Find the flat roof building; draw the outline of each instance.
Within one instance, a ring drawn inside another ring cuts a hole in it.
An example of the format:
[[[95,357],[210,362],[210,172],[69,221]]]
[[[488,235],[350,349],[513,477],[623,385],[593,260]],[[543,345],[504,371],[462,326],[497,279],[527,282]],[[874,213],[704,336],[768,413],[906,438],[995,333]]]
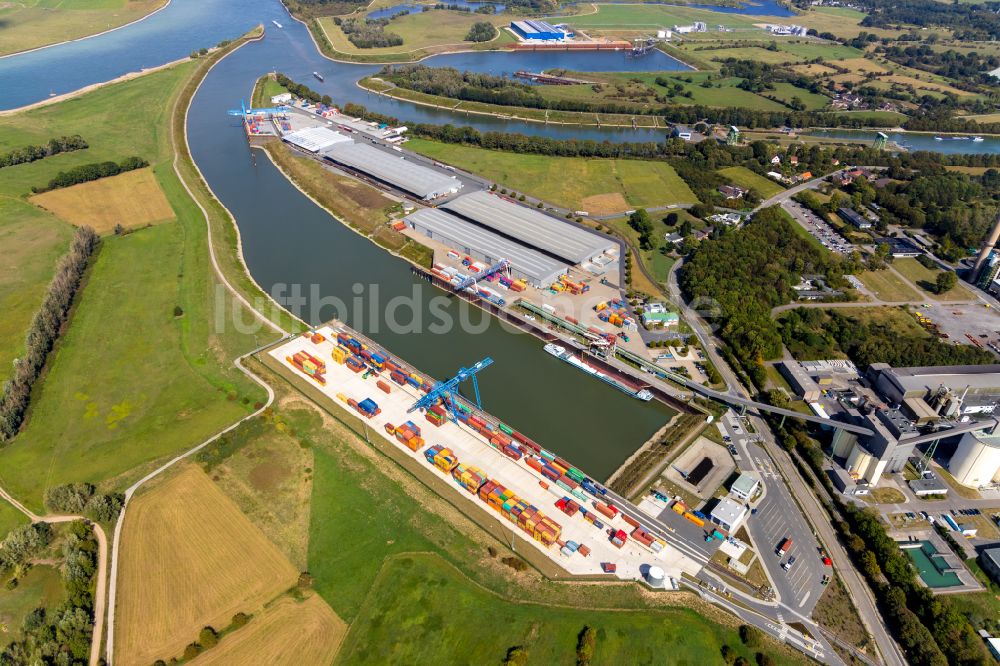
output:
[[[522,20],[511,22],[511,28],[521,39],[528,40],[561,40],[567,38],[567,32],[560,28],[555,27],[546,22],[537,20]]]
[[[580,264],[604,253],[617,250],[617,244],[606,236],[590,232],[574,225],[485,191],[477,191],[456,198],[441,205],[446,210],[508,238],[573,264]]]
[[[890,237],[877,240],[878,245],[886,244],[890,248],[890,252],[893,257],[906,258],[913,258],[924,254],[923,249],[910,239],[901,237]]]
[[[874,388],[890,402],[901,403],[907,398],[928,398],[939,392],[942,387],[961,396],[961,413],[993,413],[1000,396],[1000,364],[896,368],[883,363],[875,363],[869,367],[867,375]]]
[[[316,153],[329,148],[339,143],[353,143],[352,139],[340,133],[324,127],[310,127],[283,135],[282,139],[289,143],[309,152]]]
[[[731,532],[737,530],[743,522],[748,512],[745,505],[727,497],[721,499],[710,513],[710,518],[712,522],[718,525],[727,531]]]
[[[821,394],[821,390],[818,385],[798,362],[794,361],[783,361],[780,365],[782,373],[788,381],[793,391],[804,400],[809,401],[813,401],[818,400]]]
[[[842,207],[837,209],[837,214],[846,222],[861,230],[871,229],[872,223],[864,217],[852,209],[846,207]]]
[[[745,472],[740,474],[736,480],[732,485],[730,489],[730,494],[744,502],[749,501],[756,491],[760,484],[759,479]]]
[[[405,218],[407,224],[420,233],[485,263],[491,264],[502,259],[510,260],[512,274],[516,277],[523,277],[535,286],[545,286],[553,283],[569,269],[567,265],[537,251],[515,242],[440,209],[430,208],[416,211]]]
[[[996,582],[1000,583],[1000,547],[983,549],[980,553],[978,559],[983,570]]]
[[[441,173],[433,169],[410,162],[401,156],[395,155],[365,144],[353,142],[349,143],[338,143],[326,149],[322,153],[327,159],[366,174],[378,180],[425,200],[429,200],[457,192],[464,185],[461,181]]]

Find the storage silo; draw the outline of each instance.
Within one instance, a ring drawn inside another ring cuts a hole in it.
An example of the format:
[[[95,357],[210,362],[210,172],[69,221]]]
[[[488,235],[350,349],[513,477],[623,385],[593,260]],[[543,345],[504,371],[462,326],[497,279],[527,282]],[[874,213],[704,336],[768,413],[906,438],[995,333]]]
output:
[[[959,484],[975,488],[989,484],[998,477],[1000,470],[1000,436],[988,434],[984,432],[964,434],[955,452],[948,464],[948,469]]]
[[[646,574],[646,579],[651,586],[659,588],[664,586],[665,582],[665,572],[660,566],[650,566]]]

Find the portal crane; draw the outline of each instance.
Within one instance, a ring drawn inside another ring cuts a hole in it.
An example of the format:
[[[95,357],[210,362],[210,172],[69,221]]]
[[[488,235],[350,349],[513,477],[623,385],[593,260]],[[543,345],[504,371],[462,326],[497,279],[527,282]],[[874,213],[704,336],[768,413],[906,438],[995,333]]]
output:
[[[486,357],[469,368],[461,368],[454,377],[443,382],[436,383],[430,391],[419,399],[408,409],[408,413],[434,406],[440,400],[449,411],[452,421],[455,421],[454,410],[454,396],[458,391],[459,385],[467,379],[471,379],[475,396],[476,406],[481,409],[482,407],[476,374],[491,365],[493,361],[490,357]]]
[[[227,115],[246,118],[249,115],[257,115],[261,114],[271,116],[285,115],[288,110],[288,106],[281,106],[269,108],[246,108],[245,100],[241,100],[241,109],[232,109],[227,111]]]
[[[510,266],[510,262],[506,259],[501,259],[485,270],[477,274],[472,275],[468,277],[455,286],[455,291],[459,292],[494,274],[503,272],[509,274]]]

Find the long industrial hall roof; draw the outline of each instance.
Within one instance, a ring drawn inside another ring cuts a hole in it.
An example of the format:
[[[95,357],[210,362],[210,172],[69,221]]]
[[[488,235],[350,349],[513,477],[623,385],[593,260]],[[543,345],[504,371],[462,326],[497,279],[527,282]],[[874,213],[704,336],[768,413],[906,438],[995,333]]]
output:
[[[456,198],[440,206],[475,223],[491,228],[501,234],[565,260],[573,264],[578,264],[617,247],[616,242],[522,205],[517,204],[485,191],[476,191]]]
[[[495,261],[503,258],[509,260],[514,271],[522,274],[538,284],[547,284],[569,269],[567,265],[539,252],[469,222],[438,208],[419,209],[406,217],[406,221],[416,226],[421,233],[429,231],[432,238],[439,238],[448,245],[457,242],[477,253],[490,257]]]
[[[462,188],[462,182],[433,169],[410,162],[401,156],[394,155],[368,145],[354,142],[336,144],[321,153],[334,161],[371,175],[378,179],[427,200]]]

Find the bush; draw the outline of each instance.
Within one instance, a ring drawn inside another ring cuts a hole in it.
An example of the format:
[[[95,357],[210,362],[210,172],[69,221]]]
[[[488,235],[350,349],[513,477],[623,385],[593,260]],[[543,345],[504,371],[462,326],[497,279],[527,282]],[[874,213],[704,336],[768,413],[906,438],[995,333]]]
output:
[[[231,624],[232,628],[239,628],[245,626],[249,621],[251,619],[249,615],[243,612],[238,612],[232,616]]]
[[[503,563],[516,571],[522,572],[528,569],[528,565],[521,559],[516,557],[508,556],[501,559]]]
[[[576,662],[577,666],[589,666],[593,657],[596,646],[596,632],[591,626],[584,626],[578,637],[576,657]]]
[[[87,483],[73,483],[53,487],[46,490],[44,498],[45,505],[50,511],[73,514],[78,514],[82,513],[89,500],[94,496],[96,489],[94,485]]]
[[[750,648],[757,648],[761,646],[763,642],[763,634],[758,628],[744,624],[739,627],[739,636],[744,645]]]
[[[478,42],[486,42],[492,40],[498,34],[496,29],[490,22],[477,22],[473,24],[465,37],[465,41]]]
[[[205,650],[213,647],[219,643],[218,634],[214,628],[210,626],[205,626],[199,634],[199,642]]]

